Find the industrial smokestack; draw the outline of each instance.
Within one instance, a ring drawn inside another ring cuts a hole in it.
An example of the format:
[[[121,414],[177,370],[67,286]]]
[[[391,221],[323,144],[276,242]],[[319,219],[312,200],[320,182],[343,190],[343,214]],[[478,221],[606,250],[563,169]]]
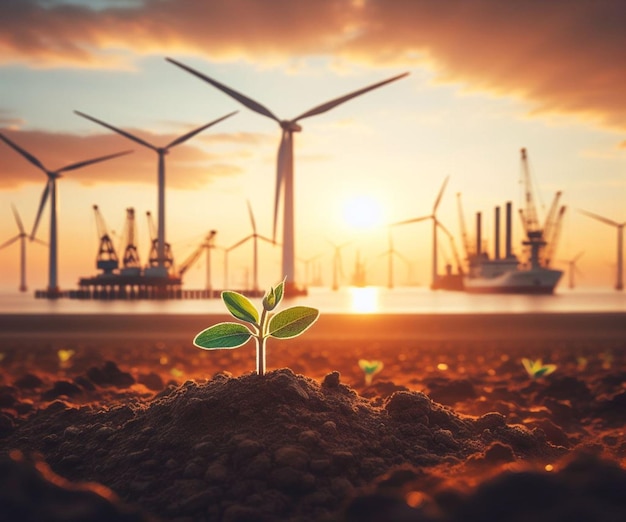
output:
[[[507,201],[506,206],[506,224],[505,253],[507,259],[512,257],[512,249],[511,245],[512,231],[511,229],[512,225],[512,218],[511,220],[512,212],[512,203]]]
[[[482,246],[481,227],[481,212],[477,212],[476,215],[476,256],[480,256],[482,251],[481,244]]]
[[[495,236],[494,255],[494,259],[500,259],[500,206],[495,207]]]

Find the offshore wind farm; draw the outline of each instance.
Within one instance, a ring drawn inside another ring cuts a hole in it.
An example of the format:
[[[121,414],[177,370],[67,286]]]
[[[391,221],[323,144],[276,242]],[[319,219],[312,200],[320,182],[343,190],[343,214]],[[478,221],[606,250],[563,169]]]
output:
[[[583,144],[563,121],[546,125],[547,116],[536,114],[524,121],[524,107],[448,92],[440,102],[431,96],[441,89],[417,67],[399,74],[391,65],[363,74],[360,63],[344,61],[348,71],[336,71],[326,62],[293,73],[277,64],[265,69],[245,63],[230,65],[181,54],[180,61],[163,54],[145,59],[133,76],[102,78],[105,89],[82,90],[54,107],[55,118],[45,124],[52,132],[34,131],[20,122],[35,121],[29,105],[20,104],[17,89],[8,93],[18,110],[0,126],[0,169],[5,180],[0,192],[4,216],[0,220],[1,289],[28,289],[41,297],[73,296],[172,297],[189,290],[197,296],[216,296],[226,287],[257,295],[286,276],[289,289],[296,294],[315,287],[339,288],[351,286],[422,287],[434,290],[464,290],[466,281],[533,263],[560,273],[552,292],[574,285],[573,270],[584,274],[576,284],[623,289],[622,194],[624,190],[623,153],[606,149],[614,134],[604,130]],[[39,238],[49,245],[18,251],[10,205],[18,205],[26,223],[49,220],[49,232]],[[108,270],[101,249],[102,234],[90,211],[96,204],[107,216],[118,265]],[[532,213],[527,214],[529,201],[516,152],[527,146],[537,164]],[[84,150],[88,169],[63,181],[64,201],[57,202],[57,174],[79,167],[71,161]],[[32,194],[33,165],[51,175],[38,205]],[[124,216],[130,207],[157,219],[137,220],[134,241],[129,241]],[[51,154],[51,162],[70,165],[53,172],[44,169],[38,150]],[[315,107],[287,121],[275,116],[309,103]],[[545,209],[544,197],[562,191],[565,204]],[[514,216],[500,231],[500,207],[511,204]],[[109,163],[119,153],[103,156],[131,143],[140,146],[130,154]],[[274,134],[263,122],[269,119],[279,124],[281,135],[276,156]],[[475,216],[476,227],[466,226],[459,196]],[[60,74],[55,94],[72,83],[75,73]],[[134,80],[150,77],[141,94],[133,98]],[[496,132],[507,139],[483,141],[481,132]],[[311,117],[311,130],[298,136],[301,120]],[[449,119],[441,108],[452,103],[460,109]],[[35,101],[36,85],[31,83],[23,98]],[[341,264],[327,241],[343,247]],[[154,188],[154,151],[158,154],[156,199]],[[267,100],[266,106],[243,94],[243,90]],[[204,113],[227,114],[209,123]],[[233,101],[247,109],[234,116]],[[105,115],[106,122],[76,109]],[[135,122],[137,127],[117,127],[118,122]],[[613,231],[599,221],[618,230],[617,253]],[[165,157],[168,153],[168,177],[165,183]],[[457,206],[446,190],[457,193]],[[49,199],[50,217],[42,212]],[[587,252],[573,264],[576,252]],[[177,68],[197,78],[188,80]],[[166,88],[176,94],[166,99]],[[314,106],[316,99],[331,100]],[[509,245],[501,255],[500,243]]]
[[[79,111],[73,111],[79,116],[91,121],[157,153],[157,227],[151,222],[151,212],[147,211],[151,249],[146,263],[142,267],[135,243],[134,208],[127,209],[127,217],[126,244],[117,246],[123,252],[124,266],[120,267],[117,253],[97,205],[94,205],[99,242],[95,265],[100,273],[78,278],[78,288],[63,291],[58,284],[58,248],[56,179],[64,172],[128,154],[133,151],[126,151],[79,162],[54,171],[47,170],[39,160],[7,137],[0,133],[0,139],[29,162],[44,171],[49,176],[29,238],[41,242],[34,237],[49,196],[51,201],[49,244],[49,280],[47,288],[35,291],[35,296],[49,298],[68,297],[82,299],[156,299],[211,298],[221,295],[212,280],[211,255],[218,230],[212,229],[185,260],[177,263],[165,235],[166,215],[165,156],[169,150],[234,115],[235,111],[185,133],[161,148],[134,134]],[[475,246],[471,248],[461,205],[461,194],[457,193],[459,227],[463,249],[463,260],[459,255],[453,234],[436,216],[450,176],[445,177],[429,214],[381,225],[387,228],[388,241],[387,260],[387,289],[393,289],[393,256],[398,256],[410,266],[409,261],[394,249],[390,232],[398,226],[432,220],[431,272],[430,289],[487,293],[552,293],[564,272],[551,266],[558,244],[566,206],[557,207],[562,192],[557,190],[543,225],[539,222],[526,149],[521,148],[525,206],[519,210],[525,236],[519,242],[527,247],[520,257],[513,254],[511,202],[507,202],[505,254],[500,261],[500,208],[496,206],[493,255],[491,260],[482,237],[482,212],[476,214]],[[246,280],[234,287],[241,293],[252,296],[262,296],[264,292],[259,283],[259,239],[281,251],[281,271],[275,275],[277,280],[285,279],[288,296],[307,295],[309,286],[322,283],[311,281],[297,278],[295,245],[293,133],[301,130],[298,120],[325,112],[351,99],[405,77],[408,73],[398,75],[322,104],[291,120],[280,120],[264,106],[203,74],[174,60],[167,60],[216,87],[253,111],[277,121],[283,132],[278,153],[274,198],[272,239],[258,233],[250,201],[246,201],[252,233],[223,248],[223,289],[230,289],[228,255],[252,240],[252,262],[245,266]],[[368,286],[366,271],[368,260],[362,261],[360,251],[356,251],[355,269],[350,279],[346,277],[341,258],[341,250],[352,243],[352,239],[340,245],[330,242],[335,251],[330,258],[332,274],[331,290],[336,291],[342,286]],[[615,290],[623,290],[623,224],[581,209],[582,214],[617,228],[618,234]],[[183,276],[199,259],[202,251],[206,251],[206,279],[202,289],[184,289]],[[21,238],[20,291],[26,291],[25,234],[21,220],[13,206],[13,213],[21,233],[0,245],[0,250]],[[367,220],[376,211],[364,203],[352,218]],[[276,242],[276,231],[281,203],[283,208],[283,242]],[[440,229],[449,239],[449,252],[439,244],[437,234]],[[569,262],[569,287],[573,288],[574,259]],[[439,252],[446,258],[444,272],[440,273]],[[132,252],[132,263],[128,262],[128,252]],[[512,284],[512,278],[525,281]],[[408,279],[402,286],[412,285]]]

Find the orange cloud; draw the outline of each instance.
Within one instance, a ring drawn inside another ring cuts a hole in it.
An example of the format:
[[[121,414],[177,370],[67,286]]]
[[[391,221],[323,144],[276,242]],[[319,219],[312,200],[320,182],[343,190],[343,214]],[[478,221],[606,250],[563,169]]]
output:
[[[438,81],[457,82],[471,89],[521,97],[529,101],[537,112],[557,112],[581,115],[617,129],[626,129],[626,99],[622,94],[626,79],[626,31],[622,30],[626,14],[626,3],[621,0],[588,1],[576,0],[531,1],[467,0],[317,0],[313,2],[295,2],[291,0],[236,0],[208,2],[193,0],[146,0],[98,10],[57,2],[44,7],[35,0],[3,0],[0,4],[0,63],[25,63],[31,66],[131,67],[135,54],[194,54],[213,59],[254,59],[317,55],[332,55],[380,66],[423,63],[435,69]]]
[[[81,183],[89,185],[97,183],[144,183],[153,185],[156,179],[157,157],[155,152],[114,134],[92,134],[83,136],[39,131],[26,131],[18,132],[0,128],[0,133],[36,158],[49,170],[55,170],[77,162],[127,150],[134,150],[131,154],[63,174]],[[241,168],[224,161],[222,156],[208,153],[195,145],[181,144],[171,151],[166,160],[167,184],[171,188],[188,189],[202,187],[216,177],[237,175],[241,173]],[[44,173],[7,145],[0,141],[0,188],[10,188],[29,183],[41,183],[45,181]],[[149,142],[157,145],[169,143],[178,136],[156,135],[129,129],[134,134]],[[237,144],[236,135],[232,141]]]

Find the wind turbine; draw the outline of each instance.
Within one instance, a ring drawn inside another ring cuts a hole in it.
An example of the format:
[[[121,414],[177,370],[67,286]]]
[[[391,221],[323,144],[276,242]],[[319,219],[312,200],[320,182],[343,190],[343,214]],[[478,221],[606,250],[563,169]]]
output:
[[[37,215],[30,237],[34,239],[37,228],[46,202],[50,197],[50,230],[49,253],[49,280],[47,292],[47,297],[53,298],[61,296],[58,285],[58,251],[57,228],[57,197],[56,180],[61,177],[63,172],[74,170],[99,162],[128,154],[133,151],[126,151],[96,158],[75,163],[69,165],[53,171],[48,169],[35,157],[14,143],[5,136],[0,133],[0,138],[8,145],[25,158],[25,159],[45,173],[48,179],[42,195]]]
[[[391,228],[388,228],[388,244],[389,248],[385,252],[381,253],[379,257],[387,256],[388,266],[388,270],[387,287],[391,290],[394,286],[394,272],[393,259],[394,255],[399,257],[402,260],[408,265],[409,263],[407,259],[399,252],[394,248],[391,230]]]
[[[299,259],[301,258],[297,259],[304,264],[305,268],[305,282],[307,286],[309,286],[310,280],[309,274],[310,272],[310,263],[322,256],[322,254],[317,254],[317,255],[310,257],[306,259]]]
[[[437,243],[437,229],[440,228],[445,229],[436,216],[436,212],[449,179],[449,175],[445,179],[433,206],[432,214],[393,223],[390,226],[395,226],[413,223],[415,223],[429,219],[433,219],[433,236],[432,259],[432,274],[431,287],[435,286],[437,278],[437,266],[438,262],[437,253],[438,246]]]
[[[579,209],[579,212],[601,222],[617,228],[617,269],[615,289],[620,291],[624,289],[623,280],[623,233],[626,222],[619,223],[610,219],[604,217],[584,210]]]
[[[337,245],[329,240],[329,243],[333,246],[334,250],[333,261],[333,277],[332,290],[338,290],[339,286],[339,279],[343,277],[344,274],[342,266],[341,253],[341,249],[350,244],[350,242],[346,242],[340,245]]]
[[[150,143],[132,134],[79,111],[73,111],[78,115],[113,131],[137,143],[153,150],[158,154],[158,215],[157,238],[157,274],[151,274],[163,277],[167,276],[168,268],[166,267],[165,244],[165,155],[169,153],[169,149],[184,142],[204,130],[218,123],[235,114],[237,110],[189,132],[174,140],[164,147],[157,147]]]
[[[409,73],[404,73],[353,92],[332,100],[313,108],[290,120],[281,120],[268,109],[259,103],[203,74],[196,70],[170,58],[166,60],[209,83],[251,110],[269,118],[277,122],[281,128],[281,141],[278,151],[274,214],[273,235],[275,239],[278,214],[279,200],[282,192],[283,198],[283,239],[282,268],[283,274],[286,278],[286,294],[293,293],[295,289],[295,253],[294,196],[293,133],[302,131],[301,126],[297,122],[302,119],[326,112],[351,99],[404,77]]]
[[[26,233],[18,212],[14,205],[11,205],[14,216],[20,233],[18,234],[1,245],[0,246],[0,250],[4,249],[18,240],[20,240],[20,283],[19,290],[23,292],[27,291],[26,278],[26,239],[28,238],[28,234]],[[36,238],[32,239],[38,243],[48,246],[46,244],[46,243]]]
[[[582,276],[582,274],[576,265],[576,262],[581,258],[584,253],[585,252],[581,251],[574,258],[567,260],[562,260],[561,263],[567,263],[568,267],[569,282],[568,287],[571,289],[575,288],[575,284],[574,280],[575,278],[575,274],[577,273]]]
[[[228,248],[227,253],[238,247],[253,238],[253,290],[255,293],[259,291],[258,276],[258,239],[274,244],[276,243],[273,240],[257,233],[256,224],[252,209],[249,201],[247,201],[248,212],[252,228],[252,233]]]

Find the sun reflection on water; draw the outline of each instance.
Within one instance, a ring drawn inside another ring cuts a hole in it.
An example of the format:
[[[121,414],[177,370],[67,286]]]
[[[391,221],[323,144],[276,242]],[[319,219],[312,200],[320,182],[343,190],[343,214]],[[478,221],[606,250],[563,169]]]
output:
[[[350,295],[350,308],[352,313],[374,313],[380,311],[379,300],[379,287],[349,287]]]

